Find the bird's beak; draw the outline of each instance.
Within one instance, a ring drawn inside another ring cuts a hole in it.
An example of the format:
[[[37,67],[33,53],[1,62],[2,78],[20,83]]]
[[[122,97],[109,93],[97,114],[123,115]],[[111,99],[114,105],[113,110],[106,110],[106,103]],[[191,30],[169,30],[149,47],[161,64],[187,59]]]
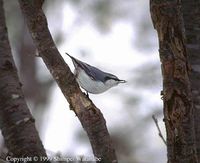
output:
[[[119,80],[119,83],[126,83],[128,81],[124,80]]]

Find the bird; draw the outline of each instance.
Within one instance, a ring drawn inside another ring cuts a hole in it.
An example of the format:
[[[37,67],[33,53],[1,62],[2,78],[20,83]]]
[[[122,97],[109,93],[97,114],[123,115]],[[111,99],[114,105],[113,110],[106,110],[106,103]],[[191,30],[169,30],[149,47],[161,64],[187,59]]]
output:
[[[75,68],[74,73],[76,80],[78,83],[80,87],[82,87],[87,93],[87,97],[88,95],[88,93],[95,94],[100,94],[115,86],[116,86],[120,83],[126,83],[126,80],[122,80],[120,79],[116,76],[110,73],[105,72],[97,68],[79,60],[72,56],[67,53],[66,53],[71,59]]]

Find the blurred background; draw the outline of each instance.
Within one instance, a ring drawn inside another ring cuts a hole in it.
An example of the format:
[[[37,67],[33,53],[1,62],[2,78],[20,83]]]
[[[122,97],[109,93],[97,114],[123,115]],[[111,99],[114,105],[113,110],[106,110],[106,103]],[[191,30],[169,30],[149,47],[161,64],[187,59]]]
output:
[[[74,70],[72,62],[65,54],[66,52],[79,59],[103,70],[114,74],[120,78],[129,81],[125,84],[119,85],[102,94],[96,95],[90,95],[91,99],[102,112],[106,120],[108,129],[112,138],[118,158],[120,163],[157,163],[166,162],[166,147],[158,135],[158,131],[155,124],[152,119],[152,115],[156,116],[165,138],[165,131],[163,122],[162,103],[160,92],[162,89],[162,81],[158,49],[157,35],[152,25],[149,8],[149,2],[146,0],[82,0],[46,0],[43,6],[52,36],[60,52],[72,71]],[[49,156],[54,156],[56,155],[68,157],[82,156],[92,156],[92,150],[87,136],[74,112],[69,109],[69,105],[62,94],[46,67],[41,58],[35,56],[37,52],[27,29],[17,1],[10,0],[6,0],[4,5],[10,41],[14,58],[18,68],[18,72],[23,85],[23,89],[27,102],[32,113],[36,120],[36,125],[45,148]],[[0,154],[5,153],[6,149],[1,135],[0,144]]]

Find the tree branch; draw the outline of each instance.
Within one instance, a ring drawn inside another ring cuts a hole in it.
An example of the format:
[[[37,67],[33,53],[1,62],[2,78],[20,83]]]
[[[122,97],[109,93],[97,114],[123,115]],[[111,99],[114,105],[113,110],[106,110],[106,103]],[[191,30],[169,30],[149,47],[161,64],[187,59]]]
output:
[[[70,70],[68,66],[64,61],[54,43],[50,33],[47,25],[47,21],[42,9],[37,9],[32,2],[34,0],[19,0],[20,6],[23,13],[26,19],[28,27],[39,53],[43,60],[53,77],[56,81],[62,92],[79,119],[89,138],[93,151],[94,155],[101,158],[103,162],[109,163],[110,162],[117,162],[115,152],[107,129],[105,120],[102,114],[98,108],[94,105],[92,101],[83,94],[75,80],[75,78],[73,74]]]
[[[39,137],[37,130],[36,131],[34,120],[31,114],[25,101],[24,96],[21,89],[21,84],[17,75],[17,70],[14,61],[12,57],[11,50],[9,43],[6,25],[5,20],[3,5],[3,1],[0,0],[0,91],[0,126],[5,142],[10,154],[15,157],[23,157],[46,156],[45,151]]]
[[[156,119],[155,115],[152,115],[152,118],[155,123],[156,126],[158,130],[158,134],[164,143],[166,145],[167,145],[166,141],[163,136],[159,126],[158,124],[158,120]]]

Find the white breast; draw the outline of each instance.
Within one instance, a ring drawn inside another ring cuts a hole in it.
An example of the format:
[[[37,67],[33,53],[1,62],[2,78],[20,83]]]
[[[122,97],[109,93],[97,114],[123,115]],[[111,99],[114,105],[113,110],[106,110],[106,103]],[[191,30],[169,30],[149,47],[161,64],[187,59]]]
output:
[[[106,84],[106,85],[102,82],[98,81],[98,82],[91,79],[85,72],[85,71],[79,69],[77,74],[77,71],[76,73],[77,77],[76,79],[80,86],[85,90],[90,93],[95,94],[103,93],[104,92],[110,88],[112,87],[110,86]]]

